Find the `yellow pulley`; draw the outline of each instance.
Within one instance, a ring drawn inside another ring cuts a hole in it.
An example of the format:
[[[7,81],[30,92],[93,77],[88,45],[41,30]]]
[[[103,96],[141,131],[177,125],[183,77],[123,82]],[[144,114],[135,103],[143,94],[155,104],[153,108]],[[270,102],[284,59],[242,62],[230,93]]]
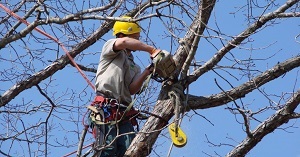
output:
[[[174,146],[178,147],[182,147],[186,145],[187,141],[187,137],[185,133],[183,132],[179,126],[175,126],[175,123],[171,123],[168,128],[169,128],[169,132],[173,143],[174,145]]]

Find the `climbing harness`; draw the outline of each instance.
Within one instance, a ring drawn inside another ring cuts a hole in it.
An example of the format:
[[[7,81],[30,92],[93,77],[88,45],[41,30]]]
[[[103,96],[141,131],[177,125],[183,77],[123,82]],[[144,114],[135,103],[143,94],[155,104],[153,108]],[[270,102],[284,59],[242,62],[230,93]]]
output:
[[[168,94],[171,99],[172,97],[172,99],[174,106],[174,112],[175,116],[174,118],[174,122],[170,124],[168,128],[173,144],[177,147],[182,147],[186,145],[187,141],[187,137],[186,135],[179,126],[180,124],[181,117],[180,116],[180,112],[184,113],[184,109],[182,105],[181,104],[181,99],[184,100],[185,98],[185,96],[183,92],[183,87],[179,84],[174,84],[172,87],[172,88]]]
[[[133,108],[133,104],[134,102],[131,103],[127,106],[123,104],[118,103],[117,99],[112,99],[106,98],[102,96],[96,96],[94,100],[91,105],[87,106],[87,107],[91,112],[89,116],[90,122],[92,123],[92,127],[94,125],[113,125],[122,122],[126,121],[130,121],[131,122],[133,126],[137,125],[136,117],[141,113],[137,110]]]
[[[132,124],[134,125],[134,121],[137,122],[135,117],[139,115],[139,111],[133,109],[134,100],[126,107],[126,109],[119,113],[119,107],[122,107],[122,104],[118,104],[118,101],[114,100],[109,100],[105,98],[97,96],[91,106],[87,106],[90,112],[89,118],[91,119],[91,126],[95,125],[100,126],[100,132],[103,128],[104,124],[116,124],[126,120],[132,120]],[[165,81],[175,72],[176,68],[175,62],[169,52],[163,50],[157,54],[153,59],[154,70],[150,77],[147,80],[144,86],[147,86],[150,79],[151,78],[159,82]],[[69,52],[61,42],[56,38],[48,34],[39,28],[35,27],[34,29],[38,32],[57,43],[64,51],[71,62],[82,76],[92,88],[94,90],[96,90],[94,86],[85,75],[69,53]],[[178,116],[174,123],[170,125],[170,133],[175,134],[171,137],[175,146],[181,147],[185,145],[187,140],[186,136],[178,126]],[[26,25],[30,25],[30,23],[23,19],[19,16],[4,6],[4,5],[0,4],[0,7],[8,13]],[[100,144],[100,141],[104,142],[105,135],[100,133],[98,129],[94,134],[96,138],[96,142]],[[82,150],[78,150],[73,152],[64,156],[68,156]],[[108,112],[111,108],[114,112]],[[92,144],[89,145],[81,148],[85,148],[92,145]],[[170,94],[174,97],[177,94]],[[84,124],[86,130],[87,126]],[[132,117],[128,119],[128,117]]]
[[[147,118],[149,118],[144,115],[138,110],[133,107],[133,105],[136,100],[135,98],[130,104],[120,104],[118,100],[114,99],[106,98],[102,96],[97,95],[91,105],[87,106],[88,109],[90,113],[89,116],[89,125],[92,129],[92,133],[95,139],[95,142],[93,147],[97,154],[101,153],[101,148],[107,147],[105,143],[106,133],[105,126],[108,125],[122,124],[123,122],[127,122],[129,121],[133,126],[137,126],[138,130],[138,126],[137,119],[143,120]]]
[[[93,129],[93,134],[96,139],[96,146],[93,147],[97,148],[105,146],[105,125],[112,125],[120,123],[125,120],[129,120],[133,126],[137,125],[137,120],[135,119],[141,115],[142,115],[139,111],[134,109],[133,105],[136,99],[136,97],[128,106],[117,103],[119,102],[115,99],[108,99],[101,96],[97,96],[94,101],[91,105],[87,107],[91,112],[89,117],[90,119],[90,125]],[[144,82],[139,94],[147,88],[151,78],[156,78],[157,81],[160,76],[160,81],[168,79],[170,75],[174,73],[176,66],[173,59],[169,52],[163,50],[156,55],[153,59],[153,63],[147,68],[151,68],[152,65],[154,69]],[[119,113],[118,109],[123,108],[123,110]],[[182,134],[182,131],[179,131],[180,135]],[[142,116],[145,120],[147,117]],[[183,139],[187,139],[184,136]],[[176,134],[177,138],[179,136]],[[178,146],[180,145],[182,144],[178,144]],[[101,149],[100,152],[101,154]]]

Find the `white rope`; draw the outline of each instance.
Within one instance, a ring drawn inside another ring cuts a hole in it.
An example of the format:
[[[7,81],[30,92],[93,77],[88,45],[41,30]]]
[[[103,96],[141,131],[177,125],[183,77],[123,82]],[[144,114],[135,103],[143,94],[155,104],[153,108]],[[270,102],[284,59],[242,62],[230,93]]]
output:
[[[181,124],[184,113],[183,112],[183,106],[181,104],[181,100],[185,100],[184,103],[184,104],[186,103],[185,96],[183,92],[183,88],[182,85],[178,84],[174,84],[172,87],[172,89],[168,92],[168,96],[172,99],[172,101],[174,109],[174,117],[175,131],[175,135],[178,136],[178,128],[180,125]],[[167,157],[170,157],[171,152],[173,147],[173,143],[172,143],[169,149]],[[182,116],[180,119],[180,114],[182,111]]]

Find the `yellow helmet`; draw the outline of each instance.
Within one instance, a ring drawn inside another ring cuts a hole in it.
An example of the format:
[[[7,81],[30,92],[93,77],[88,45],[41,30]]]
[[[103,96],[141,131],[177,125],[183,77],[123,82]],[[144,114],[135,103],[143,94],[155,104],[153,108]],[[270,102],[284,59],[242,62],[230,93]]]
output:
[[[137,23],[133,22],[126,22],[120,21],[116,21],[113,27],[113,34],[114,36],[119,33],[122,33],[127,35],[141,32],[141,28],[140,27]],[[129,19],[132,17],[126,16],[121,17],[124,18]]]

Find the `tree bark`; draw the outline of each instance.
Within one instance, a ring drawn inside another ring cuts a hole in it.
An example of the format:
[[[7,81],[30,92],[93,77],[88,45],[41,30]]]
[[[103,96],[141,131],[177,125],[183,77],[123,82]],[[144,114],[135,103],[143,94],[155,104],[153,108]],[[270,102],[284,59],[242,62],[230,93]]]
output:
[[[156,118],[152,116],[148,118],[148,119],[141,130],[137,135],[126,152],[125,156],[137,157],[146,156],[150,154],[152,147],[157,139],[157,138],[161,131],[168,124],[167,122],[172,118],[174,109],[170,99],[164,100],[159,100],[155,106],[153,113],[162,117],[160,118]],[[187,43],[191,43],[197,38],[202,34],[207,24],[212,10],[213,10],[216,1],[203,0],[201,5],[199,7],[199,11],[188,32],[183,40]],[[174,57],[178,69],[181,68],[188,54],[187,54],[183,45],[181,45],[178,49]],[[168,89],[162,88],[159,98],[167,98],[164,94],[168,93]],[[196,31],[199,34],[195,34]]]

